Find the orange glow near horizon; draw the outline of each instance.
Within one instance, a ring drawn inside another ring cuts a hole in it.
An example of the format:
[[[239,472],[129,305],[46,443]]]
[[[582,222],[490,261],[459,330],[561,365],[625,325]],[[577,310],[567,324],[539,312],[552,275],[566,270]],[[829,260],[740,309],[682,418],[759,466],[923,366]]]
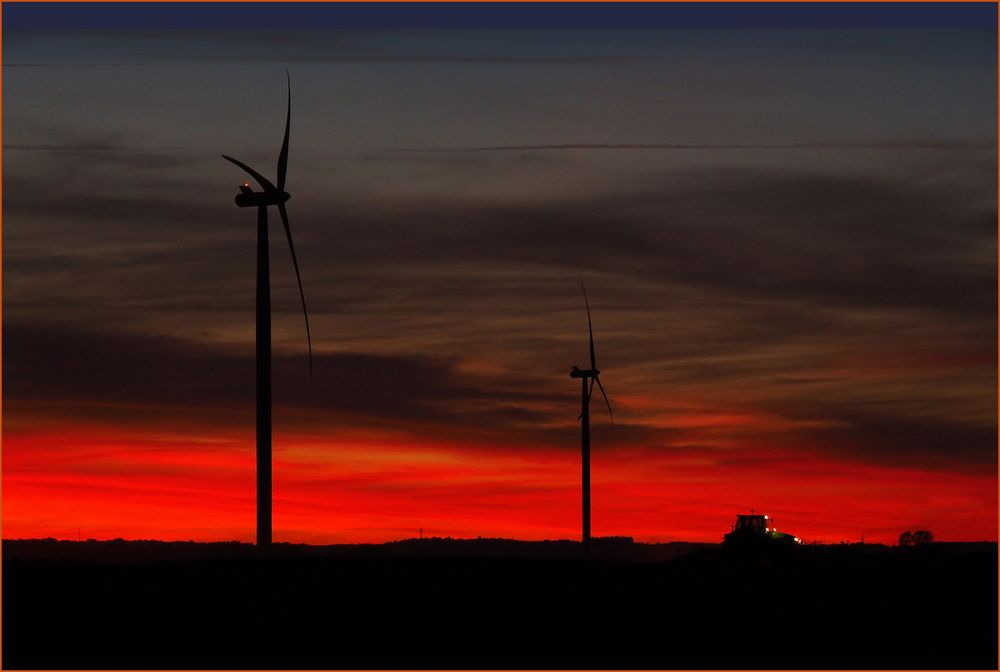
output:
[[[997,540],[997,481],[991,476],[848,462],[800,450],[754,450],[755,463],[726,466],[728,450],[622,447],[594,452],[592,460],[594,535],[628,535],[645,542],[686,541],[718,542],[737,514],[755,509],[776,519],[777,526],[811,542],[859,541],[893,543],[904,529],[930,529],[941,541]],[[405,432],[353,430],[334,440],[277,433],[274,444],[274,541],[300,543],[375,543],[419,536],[498,537],[532,540],[578,538],[580,526],[580,464],[578,451],[551,447],[521,448],[422,441]],[[3,538],[223,540],[254,541],[254,454],[252,432],[161,432],[92,425],[4,430]]]

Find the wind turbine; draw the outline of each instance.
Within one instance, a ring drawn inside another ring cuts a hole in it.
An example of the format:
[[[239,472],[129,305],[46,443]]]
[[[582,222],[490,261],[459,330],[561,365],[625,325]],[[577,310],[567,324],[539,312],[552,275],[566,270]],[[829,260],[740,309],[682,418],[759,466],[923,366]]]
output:
[[[286,72],[288,93],[286,120],[283,143],[277,160],[277,186],[243,162],[226,155],[222,157],[244,170],[261,186],[262,192],[254,192],[247,181],[243,183],[234,201],[240,208],[256,207],[258,214],[257,242],[256,311],[256,451],[257,473],[257,546],[262,547],[270,546],[272,537],[271,394],[271,325],[268,220],[268,207],[274,205],[278,208],[291,254],[304,314],[309,355],[310,375],[312,371],[311,336],[307,309],[285,205],[290,196],[285,190],[290,124],[290,78]]]
[[[582,421],[581,426],[582,472],[582,519],[583,527],[582,540],[585,546],[589,545],[591,536],[590,511],[590,421],[589,406],[595,381],[603,395],[613,424],[613,414],[610,403],[599,377],[600,372],[597,368],[589,302],[582,278],[580,278],[581,286],[584,295],[588,320],[590,363],[590,370],[581,370],[574,365],[570,374],[571,378],[580,378],[582,385],[582,394],[581,398],[582,410],[578,419]],[[591,382],[588,389],[588,378]]]

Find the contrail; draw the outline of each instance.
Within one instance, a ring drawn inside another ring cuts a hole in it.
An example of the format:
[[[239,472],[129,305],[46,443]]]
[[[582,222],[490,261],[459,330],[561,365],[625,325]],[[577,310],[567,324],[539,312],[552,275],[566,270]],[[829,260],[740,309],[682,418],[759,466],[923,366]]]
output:
[[[933,141],[919,142],[897,141],[877,141],[873,142],[814,142],[792,143],[730,143],[726,144],[652,143],[576,143],[554,144],[530,144],[458,147],[392,148],[386,151],[398,153],[467,153],[541,151],[605,150],[783,150],[810,149],[881,150],[942,150],[946,151],[995,150],[995,144],[970,141]]]

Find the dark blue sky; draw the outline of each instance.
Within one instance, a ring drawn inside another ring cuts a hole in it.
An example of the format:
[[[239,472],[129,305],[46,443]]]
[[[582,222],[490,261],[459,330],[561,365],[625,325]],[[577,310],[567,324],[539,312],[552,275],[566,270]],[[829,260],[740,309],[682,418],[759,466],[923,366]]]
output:
[[[5,3],[4,22],[6,30],[67,28],[86,29],[337,29],[544,28],[549,29],[590,28],[805,29],[843,28],[856,29],[973,28],[990,30],[996,26],[997,5],[980,2],[876,2],[856,3],[732,2],[700,3],[558,2],[506,3],[475,2],[369,3],[257,2],[233,11],[232,4],[215,2],[193,3],[12,3]]]

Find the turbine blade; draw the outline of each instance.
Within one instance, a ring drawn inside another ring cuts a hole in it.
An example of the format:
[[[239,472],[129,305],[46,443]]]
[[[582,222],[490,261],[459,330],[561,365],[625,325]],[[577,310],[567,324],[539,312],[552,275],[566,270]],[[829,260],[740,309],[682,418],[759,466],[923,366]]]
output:
[[[290,76],[286,69],[286,74],[288,90],[287,104],[286,123],[283,142],[277,164],[277,188],[283,191],[285,186],[287,166],[288,151],[290,124]]]
[[[602,385],[599,379],[596,375],[593,380],[595,380],[601,391],[604,397],[609,411],[609,415],[611,419],[612,424],[614,424],[612,408],[610,402]]]
[[[585,299],[587,310],[589,338],[590,360],[592,370],[596,370],[596,362],[594,342],[592,329],[591,316],[589,302],[582,277],[580,277],[581,286]]]
[[[286,210],[284,203],[279,203],[278,206],[279,211],[290,250],[299,290],[305,321],[306,330],[309,355],[309,364],[310,374],[312,373],[313,363],[311,344],[311,335],[307,308],[300,274]]]
[[[242,162],[227,155],[222,155],[222,157],[241,168],[255,179],[262,188],[266,191],[275,191],[275,188],[273,184],[259,173]]]

